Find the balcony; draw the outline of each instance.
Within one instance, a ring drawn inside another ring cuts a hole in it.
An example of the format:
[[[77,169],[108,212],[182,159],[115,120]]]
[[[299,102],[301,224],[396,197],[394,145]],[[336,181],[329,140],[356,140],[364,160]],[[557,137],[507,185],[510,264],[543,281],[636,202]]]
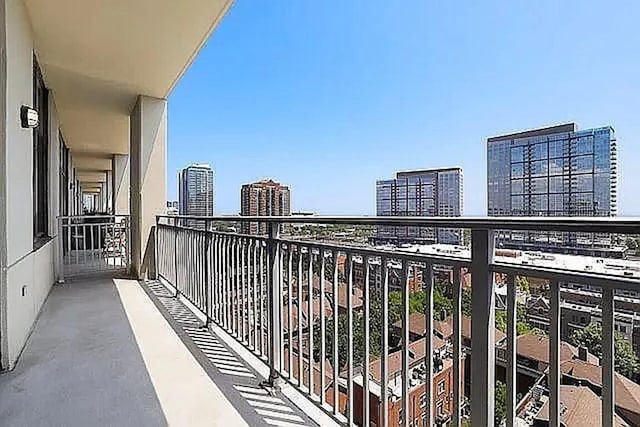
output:
[[[340,423],[362,425],[365,419],[373,425],[412,425],[424,421],[428,425],[494,425],[495,375],[506,384],[505,425],[522,425],[523,419],[560,426],[565,420],[565,389],[568,403],[573,395],[561,370],[561,364],[580,357],[578,349],[563,341],[560,328],[561,305],[560,292],[563,284],[587,284],[601,289],[603,337],[602,359],[598,362],[591,354],[589,361],[601,370],[602,380],[596,418],[604,425],[633,425],[634,416],[621,418],[615,398],[614,378],[618,378],[613,351],[614,324],[613,293],[619,290],[638,290],[640,275],[622,275],[604,267],[571,269],[572,263],[541,258],[519,263],[508,254],[494,255],[494,236],[497,230],[608,233],[637,233],[638,222],[630,220],[564,218],[560,219],[354,218],[246,218],[158,217],[156,229],[157,273],[160,281],[183,297],[195,311],[234,337],[239,343],[270,366],[270,382],[291,385]],[[282,225],[293,222],[324,224],[466,228],[471,231],[471,247],[439,247],[385,248],[354,246],[288,237],[281,233]],[[516,277],[534,278],[546,283],[550,303],[548,335],[534,356],[521,356],[515,342],[539,342],[534,339],[516,340]],[[522,373],[536,380],[540,414],[520,413],[516,394],[522,394],[515,380]],[[446,323],[434,311],[435,275],[444,272],[451,278],[449,285],[454,308]],[[226,221],[250,221],[267,223],[269,234],[259,236],[215,231],[214,224]],[[506,336],[496,329],[486,327],[495,323],[495,299],[498,277],[506,288]],[[410,314],[411,295],[421,289],[427,294],[422,318]],[[392,326],[391,290],[401,293],[400,320]],[[471,317],[464,316],[462,306],[463,290],[472,282]],[[446,391],[438,391],[446,377]],[[451,332],[425,333],[444,329]]]
[[[614,354],[614,291],[639,292],[639,272],[623,275],[618,260],[577,271],[568,262],[532,254],[525,264],[507,250],[494,251],[494,237],[497,232],[534,230],[551,232],[638,233],[637,221],[616,219],[524,219],[280,217],[247,218],[157,217],[150,241],[155,242],[150,280],[140,281],[125,278],[131,269],[128,217],[60,217],[58,270],[64,282],[53,287],[16,369],[0,377],[0,423],[4,425],[34,425],[43,421],[63,425],[160,425],[211,425],[213,419],[232,425],[329,425],[333,423],[345,425],[494,425],[496,378],[506,385],[504,425],[562,425],[577,396],[590,402],[599,425],[634,425],[639,415],[621,394],[640,386],[617,372]],[[472,231],[469,247],[440,245],[391,248],[294,238],[282,232],[286,223],[303,223],[436,228],[444,225]],[[603,342],[601,360],[564,342],[561,336],[561,290],[564,284],[582,284],[601,291]],[[548,337],[516,334],[518,295],[516,289],[517,277],[539,278],[549,290]],[[266,236],[215,231],[220,222],[250,221],[266,222],[269,232]],[[443,292],[442,283],[449,288],[454,310],[446,315],[435,311],[435,293]],[[494,327],[497,294],[505,301],[506,334]],[[426,295],[421,311],[411,313],[412,296],[419,291]],[[582,389],[590,371],[597,371],[589,389]],[[523,391],[521,378],[530,378],[531,388]],[[392,303],[391,292],[401,295],[399,306]],[[465,292],[471,289],[469,307],[464,307]],[[588,369],[581,375],[567,364]]]
[[[239,219],[156,217],[165,210],[167,97],[229,8],[232,0],[193,0],[188,4],[168,0],[113,2],[94,0],[7,0],[0,9],[4,68],[0,75],[0,123],[0,365],[0,425],[329,425],[333,423],[371,425],[495,425],[496,375],[505,385],[505,425],[512,426],[528,421],[558,426],[565,422],[570,396],[578,396],[596,408],[590,419],[608,426],[623,423],[640,426],[633,398],[617,399],[634,386],[617,372],[614,354],[614,291],[638,292],[638,272],[620,275],[600,263],[589,270],[543,260],[521,262],[494,251],[494,237],[502,231],[639,234],[638,220],[596,219],[334,218],[251,218],[269,226],[267,237],[217,231],[215,224]],[[470,230],[471,246],[388,248],[292,238],[282,227],[290,222]],[[603,344],[601,361],[578,374],[565,372],[565,362],[594,361],[562,341],[560,291],[564,282],[599,287]],[[542,283],[549,301],[548,339],[532,351],[517,350],[518,296],[514,284],[522,275]],[[517,399],[519,371],[536,378],[522,400]],[[21,122],[22,107],[31,107],[42,121],[35,129]],[[503,298],[506,336],[496,326],[496,294]],[[436,312],[438,292],[445,292],[452,308],[449,313]],[[424,293],[418,325],[413,324],[414,293]],[[589,381],[590,391],[567,389]]]

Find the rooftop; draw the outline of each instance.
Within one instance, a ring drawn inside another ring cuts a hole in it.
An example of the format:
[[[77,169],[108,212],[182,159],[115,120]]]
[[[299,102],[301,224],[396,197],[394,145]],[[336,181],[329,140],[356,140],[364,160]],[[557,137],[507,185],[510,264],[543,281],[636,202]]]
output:
[[[561,422],[564,427],[599,427],[601,424],[602,415],[602,410],[600,398],[587,387],[571,386],[562,385],[560,389]],[[535,418],[537,420],[549,422],[549,401],[546,401]],[[629,426],[619,416],[615,415],[615,426]]]
[[[533,360],[547,364],[549,363],[549,350],[550,340],[548,336],[530,333],[518,336],[516,342],[516,350],[518,356]],[[562,341],[560,351],[560,362],[568,361],[578,357],[578,349],[569,343]],[[598,363],[598,359],[589,353],[589,360],[594,363]]]
[[[566,123],[562,124],[539,128],[507,134],[491,137],[486,140],[489,142],[495,142],[499,141],[534,137],[569,132],[575,132],[578,126],[574,123]]]
[[[602,258],[585,256],[514,250],[500,250],[495,257],[496,261],[506,263],[565,270],[580,271],[633,278],[640,278],[640,261]],[[471,249],[463,246],[442,244],[432,244],[430,245],[404,245],[396,250],[407,252],[466,258],[471,258]]]
[[[640,415],[640,385],[634,382],[622,375],[616,372],[615,375],[615,392],[616,406]],[[595,364],[580,360],[569,360],[562,363],[560,367],[562,374],[582,381],[586,381],[597,387],[602,387],[602,368]]]

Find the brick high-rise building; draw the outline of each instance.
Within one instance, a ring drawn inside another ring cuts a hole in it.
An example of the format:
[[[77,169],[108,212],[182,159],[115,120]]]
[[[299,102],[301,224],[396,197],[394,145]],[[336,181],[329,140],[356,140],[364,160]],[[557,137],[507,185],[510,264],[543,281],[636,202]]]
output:
[[[290,191],[288,187],[269,179],[249,184],[243,185],[241,189],[241,216],[290,216]],[[242,232],[246,234],[267,234],[267,224],[254,222],[243,222],[241,226]]]

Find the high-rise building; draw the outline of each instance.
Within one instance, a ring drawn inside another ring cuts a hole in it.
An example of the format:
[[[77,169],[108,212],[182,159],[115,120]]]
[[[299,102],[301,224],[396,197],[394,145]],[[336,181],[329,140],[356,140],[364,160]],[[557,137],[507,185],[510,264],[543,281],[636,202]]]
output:
[[[458,167],[397,172],[395,179],[376,181],[376,211],[378,216],[460,216],[463,211],[463,176],[462,169]],[[377,241],[382,242],[393,242],[398,243],[407,242],[460,244],[463,235],[459,229],[438,229],[419,227],[398,227],[380,226],[377,230]]]
[[[288,187],[272,180],[263,180],[258,182],[243,185],[241,189],[241,216],[290,216],[290,191]],[[267,223],[242,222],[241,231],[246,234],[263,234],[267,233]]]
[[[615,216],[617,212],[616,194],[617,178],[617,147],[613,127],[605,127],[578,131],[574,123],[560,125],[488,138],[487,142],[488,192],[488,215],[493,216]],[[499,243],[504,246],[535,250],[551,250],[576,253],[601,254],[608,251],[611,245],[610,236],[579,233],[562,233],[520,232],[500,236]]]
[[[179,198],[178,205],[180,215],[197,216],[213,216],[215,211],[214,172],[210,166],[205,164],[193,164],[181,170],[178,175]]]

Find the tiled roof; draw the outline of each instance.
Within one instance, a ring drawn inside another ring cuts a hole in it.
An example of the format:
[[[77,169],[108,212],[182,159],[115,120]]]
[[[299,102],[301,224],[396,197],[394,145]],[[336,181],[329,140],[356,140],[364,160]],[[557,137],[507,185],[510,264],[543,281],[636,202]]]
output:
[[[434,321],[434,329],[447,340],[453,335],[453,319],[451,315],[443,321]],[[471,338],[471,327],[472,319],[470,316],[462,315],[461,322],[461,337],[470,340]],[[496,328],[495,329],[494,333],[495,335],[495,343],[501,342],[506,336],[503,332]]]
[[[547,336],[534,334],[526,334],[517,337],[516,351],[518,356],[524,357],[529,359],[548,364],[549,362],[549,339]],[[578,355],[577,349],[573,346],[563,341],[561,342],[560,357],[560,362],[570,360]]]
[[[615,373],[615,394],[616,406],[620,407],[636,414],[640,414],[640,385],[635,383],[619,373]],[[562,373],[577,379],[586,381],[598,387],[602,387],[602,370],[601,366],[580,360],[572,360],[562,363],[560,368]]]
[[[409,367],[422,363],[425,359],[426,347],[426,339],[422,338],[409,344],[409,350],[410,354],[409,359]],[[388,355],[388,374],[390,378],[399,374],[402,370],[402,351],[397,351]],[[381,371],[382,367],[382,363],[381,359],[377,359],[370,363],[370,373],[373,379],[380,382],[382,374]],[[433,349],[436,350],[440,349],[446,345],[444,341],[434,336],[433,339]]]
[[[562,425],[566,427],[598,427],[601,425],[602,413],[601,399],[586,386],[566,386],[562,385],[560,392],[561,420]],[[534,419],[545,422],[549,422],[549,401],[546,401]],[[614,426],[625,427],[629,426],[616,414]]]

